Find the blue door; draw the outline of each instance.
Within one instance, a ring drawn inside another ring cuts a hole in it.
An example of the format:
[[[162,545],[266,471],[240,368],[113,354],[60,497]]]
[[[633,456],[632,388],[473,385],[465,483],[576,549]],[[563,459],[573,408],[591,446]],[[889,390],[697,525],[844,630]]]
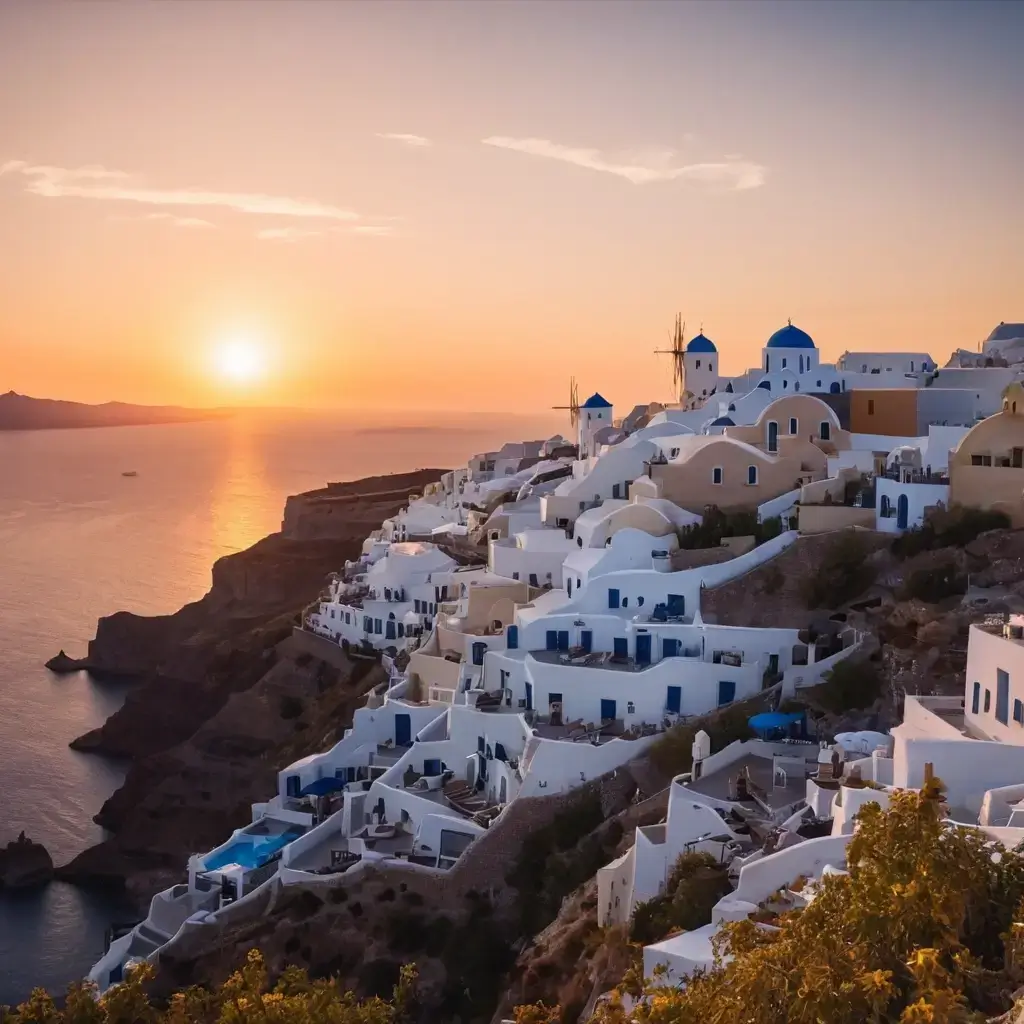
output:
[[[396,639],[396,622],[390,618],[386,623],[386,634],[385,632],[386,639]]]
[[[616,716],[616,700],[601,699],[601,717],[602,721],[610,720],[614,720]]]
[[[557,649],[557,645],[558,635],[556,630],[546,630],[546,648],[549,652]]]
[[[526,710],[532,710],[534,706],[533,701],[533,687],[531,682],[525,682],[526,702]]]
[[[569,649],[569,634],[567,630],[565,631],[558,631],[557,636],[557,649],[563,651]]]
[[[297,775],[287,776],[286,783],[286,795],[289,797],[299,797],[301,789],[301,778]]]
[[[512,624],[507,627],[506,633],[507,647],[510,650],[517,649],[518,645],[518,625]]]
[[[395,738],[396,746],[408,746],[411,742],[411,719],[409,714],[397,714],[395,717]]]
[[[1009,716],[1009,675],[1005,670],[997,669],[997,682],[996,705],[995,715],[997,720],[1004,725],[1008,724]]]
[[[626,638],[614,638],[613,643],[613,655],[617,658],[628,658],[628,643]]]
[[[583,650],[588,653],[592,651],[592,630],[582,630],[580,636],[580,644]]]
[[[840,385],[837,381],[830,384],[829,392],[835,394],[840,393]]]
[[[898,499],[897,506],[897,527],[902,530],[907,530],[909,514],[909,503],[906,495],[901,494]]]
[[[681,687],[677,686],[667,686],[666,707],[667,712],[679,713],[681,709]]]
[[[666,658],[678,656],[680,648],[680,641],[677,639],[663,638],[663,646],[662,657]]]
[[[426,759],[424,762],[424,766],[423,775],[427,777],[432,777],[440,775],[442,772],[440,759]]]
[[[667,594],[667,612],[669,616],[685,616],[685,596],[676,594]]]
[[[486,642],[475,642],[472,646],[472,661],[474,665],[481,666],[484,662],[484,658],[487,648]]]
[[[736,685],[734,681],[719,681],[718,688],[718,706],[722,706],[731,703],[735,698]]]
[[[608,607],[612,609],[620,607],[620,593],[618,589],[614,588],[608,588]]]
[[[651,662],[651,650],[652,652],[651,637],[649,634],[640,634],[638,633],[636,637],[636,662],[640,665],[649,665]]]

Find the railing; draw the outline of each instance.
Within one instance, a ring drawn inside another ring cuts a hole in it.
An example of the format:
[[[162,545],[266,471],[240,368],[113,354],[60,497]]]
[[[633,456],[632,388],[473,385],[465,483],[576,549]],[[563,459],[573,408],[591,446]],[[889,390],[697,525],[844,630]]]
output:
[[[901,483],[920,484],[949,485],[950,481],[948,474],[918,470],[909,470],[896,467],[889,467],[883,475],[885,479]]]

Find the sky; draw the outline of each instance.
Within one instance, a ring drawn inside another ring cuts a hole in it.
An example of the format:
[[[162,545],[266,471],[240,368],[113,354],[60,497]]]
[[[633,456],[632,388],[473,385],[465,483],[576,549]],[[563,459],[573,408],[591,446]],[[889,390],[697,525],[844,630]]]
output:
[[[483,2],[39,3],[0,0],[0,389],[91,402],[288,405],[342,409],[536,411],[564,403],[573,374],[583,397],[598,390],[619,408],[673,397],[671,368],[661,355],[676,313],[717,342],[726,374],[757,363],[764,340],[788,319],[812,334],[828,362],[847,350],[926,350],[942,363],[954,347],[975,347],[1000,320],[1024,320],[1024,61],[1024,3],[893,2]]]

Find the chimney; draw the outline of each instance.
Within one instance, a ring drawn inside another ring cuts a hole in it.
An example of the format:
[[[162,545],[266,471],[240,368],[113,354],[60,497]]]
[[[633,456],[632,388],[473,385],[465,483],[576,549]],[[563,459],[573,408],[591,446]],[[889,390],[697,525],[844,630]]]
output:
[[[924,766],[924,785],[926,786],[932,782],[934,777],[933,762],[926,762]]]

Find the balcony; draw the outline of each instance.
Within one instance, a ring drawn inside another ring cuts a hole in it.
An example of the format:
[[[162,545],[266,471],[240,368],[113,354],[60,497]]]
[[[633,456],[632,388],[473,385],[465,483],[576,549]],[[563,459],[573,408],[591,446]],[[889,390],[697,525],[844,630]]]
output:
[[[884,479],[900,483],[914,484],[949,485],[950,481],[948,473],[943,473],[904,468],[894,466],[887,469],[883,475]]]

